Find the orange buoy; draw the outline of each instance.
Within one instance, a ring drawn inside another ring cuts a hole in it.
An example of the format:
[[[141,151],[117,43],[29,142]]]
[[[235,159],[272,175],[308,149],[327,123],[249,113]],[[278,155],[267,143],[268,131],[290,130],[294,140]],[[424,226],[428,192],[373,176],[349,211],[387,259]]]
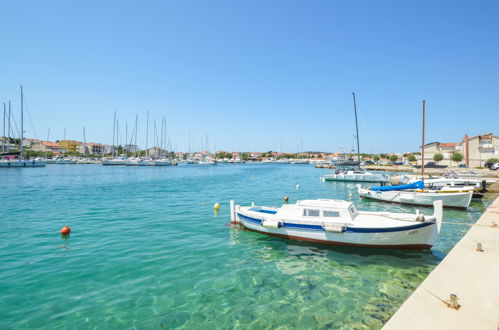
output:
[[[285,196],[284,199],[285,202],[287,203],[289,199],[288,196]]]
[[[62,231],[60,231],[63,236],[66,236],[70,234],[71,229],[66,225],[67,226],[65,226],[60,230]]]

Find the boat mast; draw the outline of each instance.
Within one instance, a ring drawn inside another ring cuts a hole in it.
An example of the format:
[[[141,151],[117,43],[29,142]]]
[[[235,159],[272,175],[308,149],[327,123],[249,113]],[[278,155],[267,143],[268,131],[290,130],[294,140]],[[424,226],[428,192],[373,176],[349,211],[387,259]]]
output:
[[[356,131],[357,145],[358,166],[360,169],[360,155],[359,138],[358,125],[357,116],[356,103],[355,94],[356,93],[352,92],[354,108],[355,118],[356,127]]]
[[[114,114],[113,125],[113,139],[112,152],[112,156],[114,159],[115,151],[115,146],[114,148],[115,143],[115,139],[116,125],[116,110]]]
[[[86,149],[86,140],[85,127],[83,127],[83,153],[86,154],[87,154]]]
[[[147,115],[146,130],[146,154],[147,158],[149,156],[148,145],[148,133],[149,117],[149,111],[147,111]]]
[[[422,168],[421,176],[422,174],[422,179],[424,182],[424,153],[425,135],[425,100],[423,100],[422,103],[422,148],[421,146],[422,152],[422,163],[421,170]]]
[[[139,149],[137,145],[138,126],[137,125],[138,118],[138,114],[136,114],[135,127],[135,148],[137,148],[136,154],[138,155],[135,157],[139,157]]]
[[[6,104],[7,103],[3,102],[3,133],[2,138],[3,136],[2,143],[2,152],[5,152],[5,142],[6,137],[5,133],[6,115]]]
[[[24,138],[23,131],[23,90],[22,85],[20,85],[21,93],[21,124],[20,143],[20,160],[24,159],[23,158],[23,142]]]
[[[9,104],[8,121],[8,125],[7,133],[8,137],[7,138],[9,146],[9,152],[10,150],[10,146],[11,128],[11,102],[9,99]]]

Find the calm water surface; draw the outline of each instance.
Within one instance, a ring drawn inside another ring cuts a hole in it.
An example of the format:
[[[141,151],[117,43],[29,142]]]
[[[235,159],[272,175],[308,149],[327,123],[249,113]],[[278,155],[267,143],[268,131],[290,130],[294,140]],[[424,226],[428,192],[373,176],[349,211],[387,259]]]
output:
[[[91,329],[147,329],[168,328],[191,329],[310,329],[363,329],[380,328],[427,275],[480,216],[486,205],[481,202],[473,202],[469,212],[446,210],[442,234],[433,250],[425,252],[376,250],[332,247],[296,242],[233,229],[229,226],[229,200],[234,199],[241,204],[281,205],[283,196],[289,196],[291,202],[307,198],[332,198],[347,199],[351,192],[358,209],[404,211],[414,212],[416,208],[359,200],[355,195],[355,183],[320,182],[319,177],[329,171],[302,165],[260,164],[222,164],[215,166],[188,165],[173,167],[107,167],[96,165],[53,165],[37,169],[1,169],[0,174],[0,324],[2,328]],[[62,240],[58,230],[67,223],[73,230],[68,240]],[[215,215],[212,208],[215,201],[221,204],[220,214]],[[432,213],[432,209],[422,209],[426,213]]]

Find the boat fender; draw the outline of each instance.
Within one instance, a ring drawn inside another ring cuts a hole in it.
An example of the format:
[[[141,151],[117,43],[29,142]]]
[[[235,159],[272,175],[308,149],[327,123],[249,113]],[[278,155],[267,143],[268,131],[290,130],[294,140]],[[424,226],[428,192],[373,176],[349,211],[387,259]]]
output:
[[[280,228],[281,224],[280,221],[276,220],[263,220],[262,222],[262,226],[268,228]]]
[[[323,227],[326,232],[341,233],[345,232],[346,230],[345,226],[343,225],[327,224],[323,224]]]
[[[425,218],[423,214],[419,214],[416,218],[417,221],[424,222],[425,220]]]

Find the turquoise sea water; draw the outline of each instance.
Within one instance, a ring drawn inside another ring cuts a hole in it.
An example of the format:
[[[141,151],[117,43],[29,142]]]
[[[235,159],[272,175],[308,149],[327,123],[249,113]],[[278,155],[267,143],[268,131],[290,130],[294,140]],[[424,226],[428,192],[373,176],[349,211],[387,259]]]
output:
[[[280,205],[284,196],[289,196],[291,202],[307,198],[329,198],[348,199],[349,193],[359,209],[404,211],[414,212],[416,208],[357,199],[354,183],[321,182],[318,177],[330,171],[303,165],[259,164],[222,164],[215,166],[188,165],[173,167],[107,167],[96,165],[56,165],[32,169],[3,169],[0,173],[0,328],[93,329],[149,329],[168,328],[191,329],[379,329],[468,229],[470,224],[478,219],[487,205],[474,201],[469,211],[445,210],[442,235],[432,251],[395,251],[334,247],[297,242],[234,229],[229,225],[229,200],[234,199],[240,204]],[[68,224],[72,229],[70,239],[62,240],[58,230]],[[213,205],[216,201],[222,205],[219,214],[214,214]],[[432,213],[431,209],[421,209],[426,213]]]

